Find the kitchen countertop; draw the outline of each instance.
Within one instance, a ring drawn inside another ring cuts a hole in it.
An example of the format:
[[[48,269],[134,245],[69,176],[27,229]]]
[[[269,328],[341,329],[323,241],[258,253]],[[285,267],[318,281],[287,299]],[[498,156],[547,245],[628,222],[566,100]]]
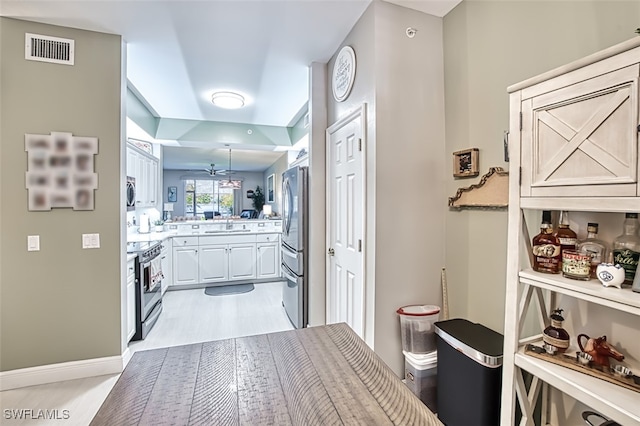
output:
[[[281,332],[136,352],[92,421],[90,425],[135,424],[224,424],[331,425],[350,424],[383,425],[442,425],[435,415],[426,407],[376,354],[344,323]]]
[[[222,236],[245,235],[273,233],[281,233],[281,231],[277,231],[272,229],[260,230],[216,231],[212,232],[198,229],[194,229],[185,232],[176,230],[172,230],[160,232],[141,233],[132,233],[127,235],[127,242],[145,242],[165,239],[178,236]]]

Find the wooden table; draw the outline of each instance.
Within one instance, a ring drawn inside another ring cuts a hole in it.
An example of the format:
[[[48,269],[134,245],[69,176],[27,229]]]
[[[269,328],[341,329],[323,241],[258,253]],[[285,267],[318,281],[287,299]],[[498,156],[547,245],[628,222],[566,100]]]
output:
[[[95,425],[235,425],[239,424],[252,425],[442,425],[436,417],[345,323],[319,327],[138,352],[133,357],[91,423]]]

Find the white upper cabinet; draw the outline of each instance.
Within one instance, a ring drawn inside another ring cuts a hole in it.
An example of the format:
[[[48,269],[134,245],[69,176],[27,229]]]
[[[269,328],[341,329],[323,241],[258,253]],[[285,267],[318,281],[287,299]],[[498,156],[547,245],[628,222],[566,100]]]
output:
[[[639,115],[638,108],[638,81],[640,74],[637,48],[603,60],[527,87],[520,91],[521,101],[521,197],[634,197],[638,195],[638,165],[637,156]]]
[[[159,160],[155,157],[132,146],[127,143],[127,175],[135,178],[136,182],[136,207],[146,208],[147,207],[157,207],[159,203],[158,197],[159,193]]]

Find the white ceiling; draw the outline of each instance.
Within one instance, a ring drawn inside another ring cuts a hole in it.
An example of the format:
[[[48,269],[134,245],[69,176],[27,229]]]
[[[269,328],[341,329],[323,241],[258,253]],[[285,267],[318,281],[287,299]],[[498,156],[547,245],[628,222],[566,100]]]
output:
[[[308,94],[308,66],[313,62],[327,62],[372,0],[185,0],[163,1],[135,0],[88,0],[60,1],[0,0],[0,15],[33,21],[122,35],[127,44],[127,79],[159,117],[282,126],[287,126],[305,105]],[[437,16],[443,16],[462,0],[386,0]],[[223,110],[211,104],[210,99],[212,92],[224,89],[243,93],[249,100],[248,105],[239,110]],[[237,166],[241,170],[243,161],[239,154]]]

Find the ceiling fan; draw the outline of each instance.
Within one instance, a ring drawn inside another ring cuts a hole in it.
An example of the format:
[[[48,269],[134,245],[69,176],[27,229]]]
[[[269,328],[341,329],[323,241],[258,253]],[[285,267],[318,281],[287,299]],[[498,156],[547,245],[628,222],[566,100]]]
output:
[[[216,176],[221,175],[223,176],[235,174],[236,172],[232,171],[231,168],[231,149],[229,149],[229,158],[228,169],[216,169],[214,163],[210,163],[210,167],[203,169],[203,171],[205,171],[211,176]]]

